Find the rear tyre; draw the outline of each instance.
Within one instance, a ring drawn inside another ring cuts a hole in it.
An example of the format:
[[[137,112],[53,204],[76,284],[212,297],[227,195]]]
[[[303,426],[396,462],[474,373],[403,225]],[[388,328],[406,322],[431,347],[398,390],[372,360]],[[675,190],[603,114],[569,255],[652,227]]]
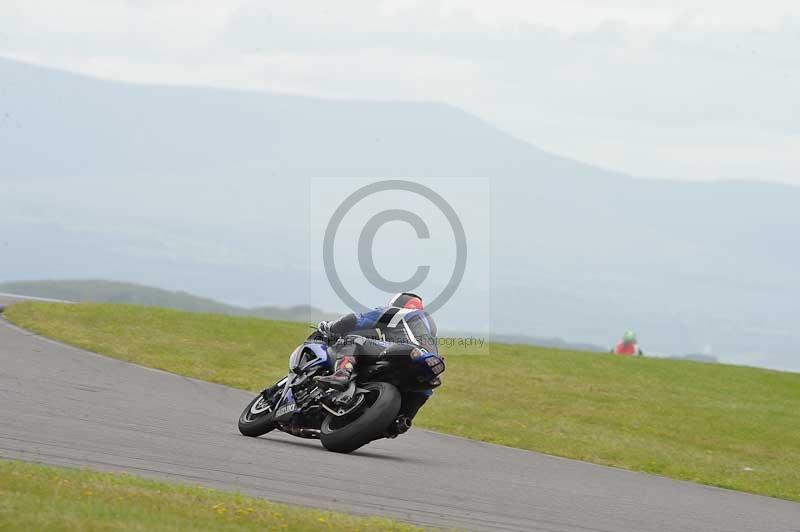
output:
[[[240,416],[238,426],[240,433],[246,436],[255,437],[263,435],[275,429],[274,414],[271,402],[271,396],[269,401],[260,394],[249,403]]]
[[[383,436],[390,425],[398,415],[401,404],[401,395],[398,389],[392,384],[383,382],[366,383],[362,388],[369,391],[365,397],[364,405],[355,412],[340,417],[329,414],[322,423],[320,433],[320,440],[324,447],[330,451],[342,453],[350,453],[370,442]]]

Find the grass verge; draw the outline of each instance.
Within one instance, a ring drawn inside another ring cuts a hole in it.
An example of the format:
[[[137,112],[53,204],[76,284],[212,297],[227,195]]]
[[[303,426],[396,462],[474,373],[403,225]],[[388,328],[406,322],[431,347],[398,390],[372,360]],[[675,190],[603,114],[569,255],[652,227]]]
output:
[[[800,501],[800,375],[754,368],[661,359],[625,358],[525,346],[494,344],[480,356],[463,349],[446,351],[448,365],[443,386],[415,420],[419,426],[480,440],[723,487]],[[257,390],[285,375],[288,354],[309,332],[303,324],[129,306],[101,304],[64,305],[27,302],[14,305],[7,312],[9,319],[28,329],[109,356],[181,374],[249,390]]]
[[[104,473],[0,460],[0,531],[46,530],[51,531],[107,531],[111,530],[136,531],[208,530],[212,531],[277,530],[300,531],[339,530],[361,531],[384,530],[409,532],[421,529],[382,518],[364,518],[268,502],[264,500],[202,487],[186,486],[148,480],[125,474]]]

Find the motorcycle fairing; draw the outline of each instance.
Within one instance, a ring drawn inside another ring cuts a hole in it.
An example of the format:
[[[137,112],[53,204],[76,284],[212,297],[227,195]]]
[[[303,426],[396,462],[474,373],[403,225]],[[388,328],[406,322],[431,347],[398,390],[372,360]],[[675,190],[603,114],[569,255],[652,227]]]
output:
[[[306,342],[296,349],[290,357],[289,366],[290,370],[287,376],[279,399],[274,407],[275,421],[286,421],[299,412],[292,389],[293,386],[305,380],[310,372],[320,366],[326,366],[332,370],[332,360],[328,353],[328,346],[317,342]]]

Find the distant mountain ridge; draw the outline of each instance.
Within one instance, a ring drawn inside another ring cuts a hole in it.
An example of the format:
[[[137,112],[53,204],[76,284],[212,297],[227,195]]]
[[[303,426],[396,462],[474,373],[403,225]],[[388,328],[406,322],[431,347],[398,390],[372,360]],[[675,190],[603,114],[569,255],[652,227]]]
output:
[[[609,349],[595,344],[568,341],[561,338],[551,338],[533,337],[525,335],[504,334],[500,333],[498,334],[490,334],[490,338],[492,342],[507,344],[532,345],[541,347],[545,347],[568,350],[607,353]]]
[[[352,177],[402,177],[426,175],[445,177],[529,176],[531,167],[552,176],[604,175],[617,179],[620,175],[551,154],[513,137],[457,107],[435,102],[373,101],[317,98],[265,91],[222,89],[191,86],[151,86],[104,80],[0,57],[0,79],[5,80],[0,95],[4,101],[0,114],[0,129],[14,133],[1,140],[10,149],[0,162],[0,175],[19,177],[106,177],[116,175],[152,176],[173,175],[216,176],[234,173],[238,176]],[[42,146],[48,146],[47,157],[41,157]],[[465,145],[482,148],[465,150]]]
[[[38,281],[20,281],[0,283],[0,293],[4,293],[74,302],[98,302],[170,308],[192,312],[217,313],[238,316],[252,316],[273,320],[307,322],[335,319],[340,316],[308,305],[282,306],[264,306],[249,308],[228,304],[180,291],[171,291],[155,287],[125,282],[105,280],[40,280]],[[592,344],[571,343],[558,338],[537,338],[520,335],[502,335],[490,335],[489,340],[493,342],[577,350],[605,352],[604,348]],[[447,337],[472,337],[473,333],[445,331],[441,333]]]
[[[300,305],[284,307],[268,306],[249,308],[231,305],[180,291],[170,291],[154,287],[131,283],[103,280],[44,280],[40,281],[25,281],[0,283],[0,292],[77,302],[99,302],[161,307],[193,312],[226,314],[240,316],[251,316],[274,320],[308,322],[315,322],[325,319],[333,319],[335,315],[307,305]]]
[[[339,200],[368,182],[398,177],[426,184],[448,199],[469,229],[470,264],[489,262],[488,277],[462,283],[453,301],[436,315],[442,329],[559,339],[608,346],[626,330],[635,328],[647,353],[699,353],[712,344],[720,361],[800,370],[797,296],[800,292],[800,187],[759,182],[696,182],[640,179],[549,154],[454,106],[433,102],[357,101],[200,87],[152,86],[103,80],[0,58],[0,253],[3,257],[0,279],[75,278],[125,279],[152,286],[169,286],[251,306],[261,301],[299,301],[321,308],[340,306],[309,244],[325,229],[314,213],[328,196]],[[418,239],[400,240],[379,262],[414,254]],[[441,248],[426,255],[433,273],[451,267],[449,250]],[[486,184],[479,195],[468,197],[470,183]]]

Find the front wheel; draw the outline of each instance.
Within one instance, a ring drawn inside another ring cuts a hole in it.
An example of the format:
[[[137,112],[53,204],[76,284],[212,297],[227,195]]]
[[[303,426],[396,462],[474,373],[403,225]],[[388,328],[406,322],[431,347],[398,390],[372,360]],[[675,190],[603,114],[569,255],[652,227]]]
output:
[[[272,398],[270,394],[259,394],[249,403],[240,416],[238,423],[239,432],[246,436],[255,437],[263,435],[271,431],[275,428]]]
[[[321,425],[320,436],[321,443],[328,450],[341,453],[350,453],[373,440],[381,437],[397,416],[401,405],[401,395],[398,389],[392,384],[383,382],[366,383],[361,387],[367,391],[363,405],[354,412],[343,416],[328,415]]]

